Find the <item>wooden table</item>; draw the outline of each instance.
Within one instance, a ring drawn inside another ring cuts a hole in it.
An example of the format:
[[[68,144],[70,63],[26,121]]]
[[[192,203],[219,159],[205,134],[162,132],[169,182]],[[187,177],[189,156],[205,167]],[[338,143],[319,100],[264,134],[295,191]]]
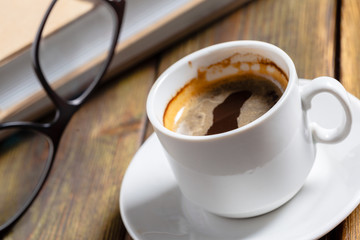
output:
[[[294,61],[297,68],[299,77],[311,79],[323,75],[332,76],[340,80],[347,90],[360,98],[360,27],[360,0],[256,0],[239,8],[190,35],[186,36],[167,48],[135,65],[102,86],[95,96],[81,108],[72,119],[63,136],[58,153],[48,179],[33,205],[4,238],[12,239],[131,239],[122,222],[119,209],[119,193],[123,177],[132,158],[141,145],[152,132],[145,113],[145,103],[148,92],[155,79],[168,67],[182,57],[194,51],[213,44],[227,41],[243,39],[254,39],[273,43],[287,52]],[[360,239],[360,206],[352,214],[322,239]]]

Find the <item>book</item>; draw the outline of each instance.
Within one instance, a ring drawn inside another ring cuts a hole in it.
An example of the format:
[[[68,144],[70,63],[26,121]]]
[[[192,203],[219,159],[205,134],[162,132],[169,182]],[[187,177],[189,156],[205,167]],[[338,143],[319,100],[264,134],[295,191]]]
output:
[[[46,73],[47,78],[53,85],[57,89],[65,94],[73,94],[81,88],[82,84],[101,64],[107,48],[107,40],[111,33],[111,26],[112,20],[107,9],[88,1],[63,0],[56,4],[56,15],[51,20],[50,28],[46,28],[44,46],[41,46],[41,64]],[[224,0],[220,1],[210,0],[127,0],[123,23],[114,58],[109,70],[108,78],[132,66],[141,60],[162,49],[178,39],[249,1],[247,0]],[[0,3],[0,19],[1,24],[0,33],[1,38],[0,51],[0,121],[27,120],[34,120],[51,109],[51,103],[47,99],[31,66],[30,48],[38,26],[50,1],[39,0],[27,1],[13,0]]]

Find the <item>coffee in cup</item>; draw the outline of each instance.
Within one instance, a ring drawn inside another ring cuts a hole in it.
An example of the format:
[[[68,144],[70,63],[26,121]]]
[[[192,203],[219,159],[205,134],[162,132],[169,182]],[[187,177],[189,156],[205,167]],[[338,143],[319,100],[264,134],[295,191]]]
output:
[[[199,69],[197,77],[189,81],[172,99],[165,110],[163,122],[165,127],[172,131],[187,135],[200,136],[216,134],[232,130],[243,126],[253,121],[261,116],[265,113],[279,100],[287,85],[288,80],[286,74],[270,60],[254,55],[242,56],[236,54],[230,57],[210,66],[205,69]],[[216,79],[208,80],[206,71],[219,69],[224,66],[233,68],[238,70],[234,74]],[[237,59],[243,59],[247,61],[240,62],[234,61]]]

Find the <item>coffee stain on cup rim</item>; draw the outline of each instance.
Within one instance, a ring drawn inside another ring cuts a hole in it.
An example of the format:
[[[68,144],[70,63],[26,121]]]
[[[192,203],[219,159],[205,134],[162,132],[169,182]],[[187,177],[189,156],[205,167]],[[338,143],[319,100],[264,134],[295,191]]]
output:
[[[192,61],[188,61],[188,64],[191,69],[192,67]]]
[[[251,70],[254,74],[258,73],[261,74],[272,75],[276,74],[275,79],[280,79],[282,82],[279,84],[285,89],[289,80],[288,81],[288,76],[283,69],[282,69],[276,64],[271,60],[260,55],[251,53],[234,53],[233,55],[218,62],[212,64],[205,67],[199,67],[197,71],[197,78],[201,79],[205,79],[208,81],[218,80],[221,78],[226,78],[234,74],[241,74],[244,72],[248,73]],[[249,66],[244,68],[244,64],[245,65]]]

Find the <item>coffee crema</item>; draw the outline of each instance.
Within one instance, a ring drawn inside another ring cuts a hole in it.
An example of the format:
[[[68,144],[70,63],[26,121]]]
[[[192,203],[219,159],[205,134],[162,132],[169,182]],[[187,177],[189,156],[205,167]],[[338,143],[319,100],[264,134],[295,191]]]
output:
[[[233,56],[229,58],[203,69],[198,69],[198,76],[186,84],[172,99],[168,104],[163,117],[164,126],[170,130],[176,132],[186,135],[199,136],[216,134],[229,131],[243,126],[253,121],[261,116],[269,110],[279,99],[283,93],[287,85],[287,76],[272,61],[261,59],[255,62],[233,62]],[[208,76],[217,76],[217,72],[222,72],[225,68],[237,69],[235,73],[224,77],[216,78]]]

